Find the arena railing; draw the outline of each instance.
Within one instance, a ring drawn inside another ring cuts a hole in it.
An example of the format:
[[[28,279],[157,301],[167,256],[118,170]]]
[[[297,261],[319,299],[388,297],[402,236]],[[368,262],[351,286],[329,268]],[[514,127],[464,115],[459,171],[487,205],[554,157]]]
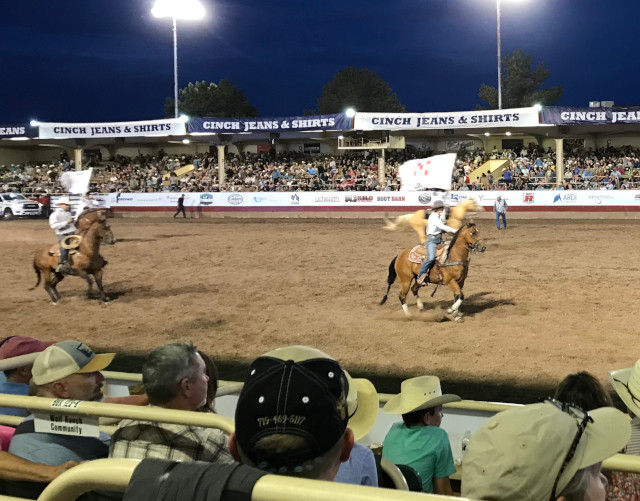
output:
[[[343,501],[431,501],[456,499],[460,501],[474,501],[469,498],[452,497],[347,484],[274,475],[265,475],[256,482],[251,495],[251,501],[297,501],[301,499],[308,501],[325,501],[339,499]],[[102,490],[114,492],[124,492],[139,461],[135,460],[109,459],[101,459],[81,464],[65,472],[48,485],[39,497],[37,501],[73,501],[81,495],[94,490]]]
[[[78,402],[75,408],[60,407],[58,404],[61,399],[57,399],[41,397],[0,394],[0,407],[22,408],[54,414],[61,414],[104,417],[190,425],[211,428],[217,428],[228,434],[234,431],[233,420],[216,414],[190,411],[183,411],[150,406],[137,406],[85,401],[69,401]],[[55,407],[51,404],[57,403]]]

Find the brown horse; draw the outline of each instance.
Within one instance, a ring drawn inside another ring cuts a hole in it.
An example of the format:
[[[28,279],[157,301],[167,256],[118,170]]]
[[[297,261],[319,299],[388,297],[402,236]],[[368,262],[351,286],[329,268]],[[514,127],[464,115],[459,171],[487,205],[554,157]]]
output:
[[[107,299],[102,285],[103,269],[107,263],[99,253],[101,243],[111,245],[116,242],[110,227],[104,219],[99,219],[78,232],[82,239],[75,253],[71,255],[72,266],[76,275],[84,279],[88,283],[87,298],[90,298],[92,291],[92,275],[98,288],[101,300],[106,303]],[[34,290],[40,283],[44,276],[44,287],[55,305],[59,303],[60,295],[56,289],[57,284],[64,279],[64,275],[55,271],[59,261],[59,251],[56,244],[42,249],[36,252],[33,263],[33,267],[37,276],[37,283],[29,290]]]
[[[429,276],[430,283],[447,285],[454,294],[454,302],[447,312],[453,315],[455,320],[462,321],[462,316],[459,309],[464,297],[462,290],[468,271],[470,256],[470,251],[484,252],[487,248],[479,243],[478,231],[474,223],[468,223],[457,231],[451,241],[447,258],[445,263],[432,267]],[[405,299],[410,288],[416,298],[418,308],[422,310],[425,306],[417,294],[421,286],[416,283],[417,274],[420,268],[420,264],[409,261],[409,254],[412,248],[407,248],[392,260],[389,266],[388,283],[387,291],[380,304],[384,304],[387,300],[389,291],[396,278],[400,277],[401,289],[399,298],[406,316],[411,316]]]
[[[100,221],[106,221],[107,217],[108,218],[114,217],[110,209],[102,208],[91,208],[93,209],[88,209],[78,216],[76,223],[76,227],[80,230],[88,228],[93,222]]]

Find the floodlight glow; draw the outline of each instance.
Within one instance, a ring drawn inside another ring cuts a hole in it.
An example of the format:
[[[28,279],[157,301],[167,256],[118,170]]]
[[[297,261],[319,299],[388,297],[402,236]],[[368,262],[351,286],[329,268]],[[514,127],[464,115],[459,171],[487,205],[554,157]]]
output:
[[[343,135],[339,135],[338,138],[339,140],[343,140],[344,138],[344,136]]]
[[[189,144],[190,142],[190,140],[188,139],[183,139],[182,142],[184,144]]]
[[[184,123],[188,122],[190,118],[188,115],[182,114],[177,118]]]
[[[536,111],[540,111],[542,109],[542,105],[539,103],[535,103],[537,104],[533,104],[535,105],[533,106]]]
[[[205,17],[205,10],[201,3],[197,0],[157,0],[151,10],[152,15],[157,18],[173,18],[183,20],[199,20]]]
[[[30,121],[30,125],[33,127],[39,126],[40,124],[40,123],[37,119],[33,119]]]
[[[507,136],[511,136],[513,134],[509,131],[507,131],[506,134]]]
[[[356,112],[357,111],[353,108],[349,108],[345,110],[345,114],[348,118],[352,118],[355,116]]]
[[[490,133],[489,132],[485,132],[484,135],[486,136],[490,136]]]

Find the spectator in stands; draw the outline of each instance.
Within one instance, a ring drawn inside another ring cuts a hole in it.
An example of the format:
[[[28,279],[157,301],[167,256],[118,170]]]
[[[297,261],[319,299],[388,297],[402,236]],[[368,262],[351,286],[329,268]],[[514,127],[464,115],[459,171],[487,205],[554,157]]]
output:
[[[349,417],[348,427],[352,430],[355,440],[360,440],[370,431],[378,417],[379,403],[379,398],[375,388],[368,379],[352,378],[346,370],[344,371],[349,387],[349,392],[347,398]],[[373,453],[369,448],[355,442],[348,460],[341,463],[334,481],[344,483],[378,487],[377,467]]]
[[[333,481],[341,464],[349,458],[354,443],[353,432],[348,426],[348,383],[344,372],[338,363],[317,350],[302,346],[293,346],[274,350],[254,360],[250,367],[250,374],[239,396],[235,415],[236,427],[229,440],[229,447],[233,456],[241,462],[271,473]]]
[[[188,425],[150,422],[127,419],[120,422],[112,437],[109,453],[109,457],[138,459],[155,458],[189,461],[205,461],[231,464],[235,463],[227,449],[227,438],[221,430]],[[162,346],[152,351],[147,358],[142,368],[143,384],[151,405],[169,409],[196,411],[206,405],[209,379],[206,373],[206,364],[194,345],[183,343],[175,343]]]
[[[549,400],[544,403],[528,405],[498,413],[481,426],[472,436],[463,460],[462,477],[462,496],[483,500],[502,501],[525,498],[531,501],[566,500],[587,501],[604,501],[607,480],[601,473],[601,462],[621,449],[630,437],[630,426],[627,418],[617,409],[606,407],[587,412],[556,400]]]
[[[54,342],[42,342],[36,339],[30,337],[16,336],[10,336],[0,342],[0,360],[6,361],[17,356],[24,360],[24,355],[33,355],[34,360],[37,353],[43,351]],[[27,361],[23,361],[22,364],[9,369],[4,370],[5,380],[0,382],[0,393],[19,395],[25,396],[29,394],[29,385],[32,375],[32,362]],[[29,414],[25,409],[13,408],[0,408],[0,414],[25,417]]]
[[[632,368],[620,369],[609,373],[609,379],[614,389],[626,406],[629,414],[632,418],[631,424],[632,428],[632,434],[625,450],[626,454],[640,455],[640,360],[638,360]]]
[[[202,351],[198,349],[198,353],[205,364],[205,373],[208,379],[207,386],[207,394],[205,402],[198,410],[202,412],[206,412],[215,413],[215,400],[218,389],[219,379],[217,368],[212,359]]]
[[[395,423],[385,436],[382,455],[396,464],[403,464],[411,466],[420,474],[424,492],[446,495],[453,495],[449,477],[456,471],[448,435],[440,426],[443,417],[442,408],[443,403],[461,401],[460,396],[449,394],[442,394],[439,378],[435,376],[421,376],[402,381],[401,392],[390,399],[383,408],[385,414],[402,415],[403,423]]]
[[[48,347],[37,356],[32,367],[32,392],[35,396],[90,401],[97,401],[103,397],[101,389],[105,378],[99,373],[111,363],[115,353],[96,354],[88,347],[82,343],[74,341],[64,341]],[[59,465],[67,461],[83,461],[107,457],[109,436],[102,432],[98,438],[39,432],[35,431],[33,414],[18,426],[10,446],[9,452],[26,459],[50,465]]]
[[[568,376],[561,382],[555,394],[554,399],[574,405],[586,411],[590,411],[597,408],[606,407],[613,407],[612,399],[597,379],[587,372],[580,372]],[[607,473],[607,499],[618,501],[637,501],[640,497],[640,475],[633,473],[628,473],[614,471]],[[627,447],[634,439],[634,423],[632,419],[632,436]],[[638,436],[638,445],[640,449],[640,436]],[[640,455],[640,450],[636,452]],[[614,382],[611,384],[619,384]]]

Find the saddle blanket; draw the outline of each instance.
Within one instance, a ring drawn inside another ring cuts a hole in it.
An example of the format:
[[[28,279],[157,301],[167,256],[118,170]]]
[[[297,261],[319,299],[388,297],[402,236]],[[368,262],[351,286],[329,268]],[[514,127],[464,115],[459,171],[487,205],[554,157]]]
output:
[[[427,256],[426,250],[425,246],[420,244],[413,247],[410,251],[408,257],[409,261],[418,264],[422,264]],[[439,244],[436,253],[436,260],[439,264],[443,264],[446,260],[448,254],[449,242],[445,242],[447,243]]]

